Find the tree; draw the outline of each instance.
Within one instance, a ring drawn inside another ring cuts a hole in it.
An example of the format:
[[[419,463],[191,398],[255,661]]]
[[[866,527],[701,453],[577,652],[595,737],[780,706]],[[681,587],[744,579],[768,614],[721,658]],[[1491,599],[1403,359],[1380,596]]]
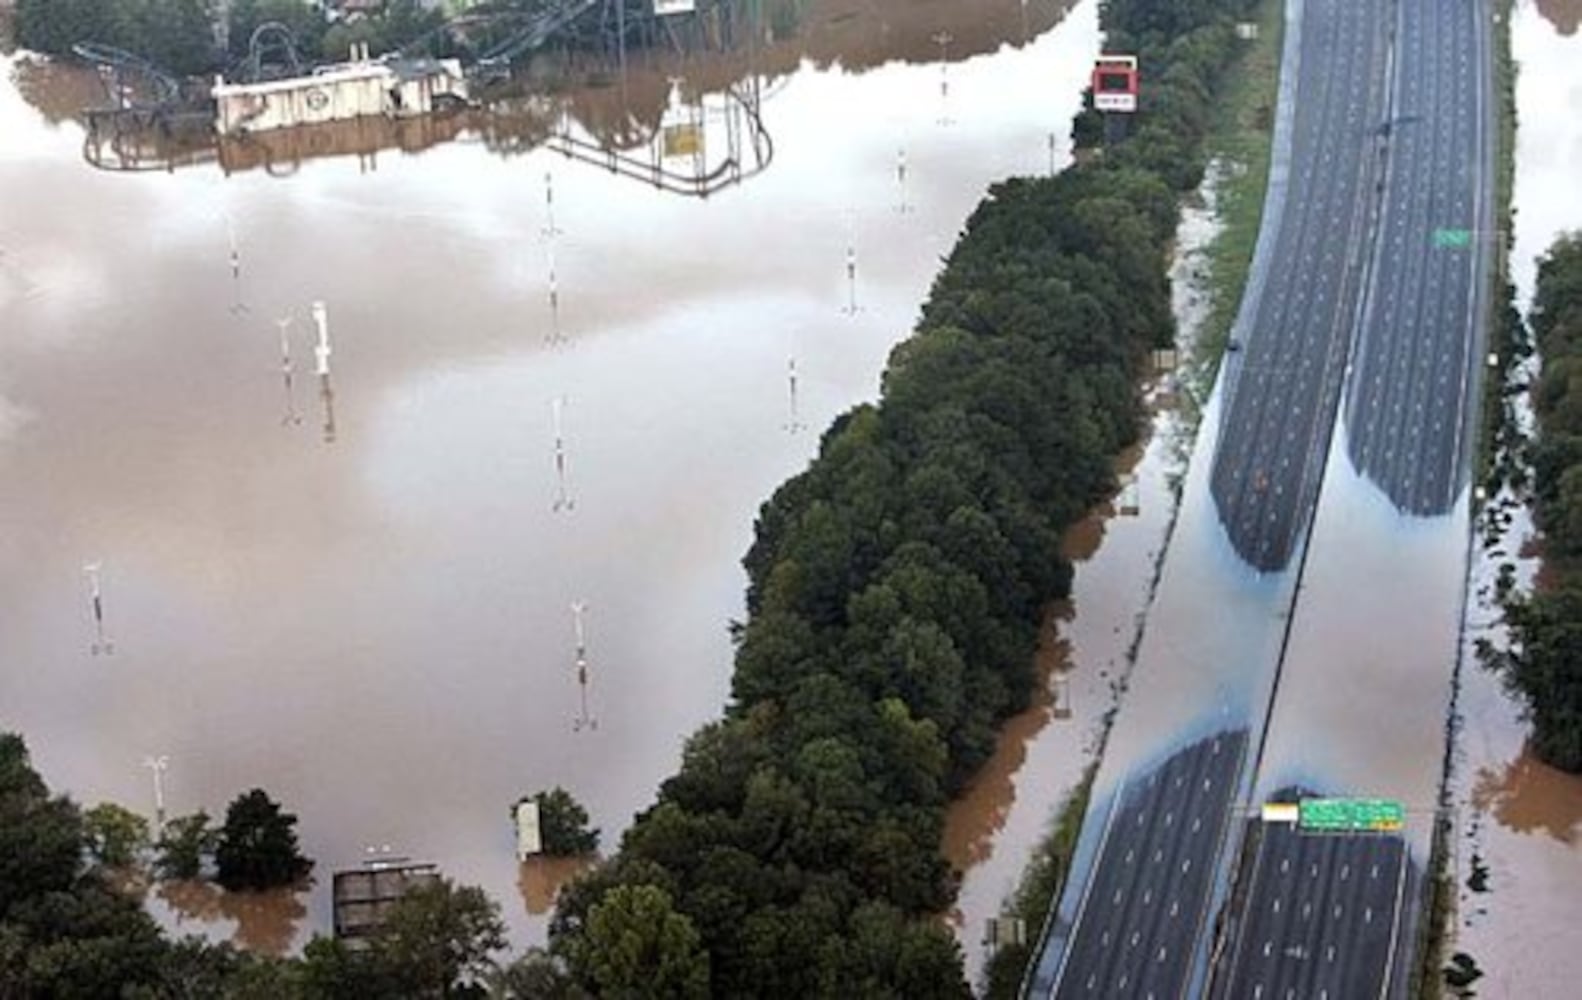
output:
[[[477,986],[498,970],[491,956],[505,947],[505,929],[498,906],[479,887],[456,886],[444,879],[412,888],[391,908],[386,919],[370,941],[369,956],[381,979],[398,985],[402,995],[448,997]]]
[[[574,974],[598,995],[613,1000],[635,1000],[639,998],[702,998],[709,995],[709,961],[692,921],[674,909],[671,896],[658,886],[638,884],[617,886],[589,911],[586,933],[571,953],[570,964]]]
[[[598,850],[599,832],[597,828],[589,828],[589,817],[586,809],[561,787],[557,786],[550,790],[523,797],[517,804],[532,801],[538,803],[540,832],[545,854],[553,856],[566,857],[592,854]]]
[[[149,847],[149,833],[147,821],[142,817],[119,805],[112,803],[102,803],[86,812],[83,817],[88,851],[98,864],[111,868],[129,868],[137,862],[140,854]]]
[[[305,877],[314,865],[299,853],[295,830],[296,816],[285,812],[261,789],[256,788],[232,801],[228,809],[215,854],[218,871],[217,881],[228,890],[259,890],[289,885]]]
[[[0,732],[0,884],[6,891],[0,894],[0,921],[8,920],[10,908],[24,900],[47,893],[69,891],[77,878],[83,847],[82,821],[75,805],[63,798],[50,796],[44,782],[32,768],[26,746],[20,735]]]
[[[589,995],[572,980],[562,961],[539,948],[528,948],[519,958],[502,969],[491,981],[491,994],[506,1000],[590,1000]]]
[[[194,814],[174,818],[168,821],[156,845],[155,869],[160,876],[169,879],[193,879],[200,877],[205,858],[213,855],[217,846],[219,834],[210,824],[210,818],[206,812],[200,811]]]

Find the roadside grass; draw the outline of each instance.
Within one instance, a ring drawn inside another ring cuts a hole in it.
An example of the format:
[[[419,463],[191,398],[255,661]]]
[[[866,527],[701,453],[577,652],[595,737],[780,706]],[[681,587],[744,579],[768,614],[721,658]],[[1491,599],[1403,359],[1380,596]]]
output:
[[[1278,92],[1284,9],[1283,0],[1263,0],[1257,11],[1258,36],[1226,78],[1215,118],[1205,146],[1209,158],[1218,164],[1219,175],[1215,187],[1217,216],[1222,228],[1206,249],[1208,268],[1205,287],[1211,304],[1199,336],[1188,374],[1196,399],[1205,401],[1211,388],[1241,301],[1262,218]]]
[[[989,960],[985,969],[986,984],[982,995],[988,1000],[1014,1000],[1018,997],[1022,982],[1039,945],[1046,920],[1063,888],[1086,811],[1097,767],[1096,759],[1087,768],[1080,782],[1068,794],[1045,836],[1037,846],[1010,900],[1007,915],[1023,920],[1027,935],[1027,944],[1002,946]]]

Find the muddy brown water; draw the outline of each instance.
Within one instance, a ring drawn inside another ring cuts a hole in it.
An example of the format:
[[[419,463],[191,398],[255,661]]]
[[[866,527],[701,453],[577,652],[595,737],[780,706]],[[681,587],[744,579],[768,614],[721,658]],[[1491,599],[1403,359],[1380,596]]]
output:
[[[497,155],[476,135],[362,157],[306,155],[288,177],[206,163],[128,175],[96,171],[82,162],[81,79],[13,56],[0,60],[0,727],[23,731],[47,780],[85,803],[111,799],[153,812],[148,754],[168,754],[168,810],[219,813],[236,793],[261,785],[298,815],[303,848],[319,862],[312,889],[271,899],[233,899],[189,886],[157,887],[150,904],[173,927],[205,927],[262,950],[284,950],[329,927],[328,878],[377,844],[428,862],[500,899],[517,943],[541,939],[556,871],[518,869],[507,809],[522,793],[560,783],[586,803],[609,846],[679,760],[683,737],[721,710],[731,667],[726,623],[742,614],[742,556],[759,502],[810,458],[820,428],[848,405],[874,397],[887,350],[910,329],[940,261],[988,181],[1044,169],[1067,158],[1067,128],[1098,41],[1095,4],[920,4],[852,22],[828,4],[805,28],[815,40],[766,82],[761,116],[775,148],[769,169],[707,199],[679,197],[538,148]],[[572,612],[586,601],[592,727],[580,730]],[[313,375],[310,303],[326,302],[333,345],[327,386]],[[572,510],[557,512],[551,401],[560,398]],[[99,561],[110,655],[96,655],[84,564]],[[550,266],[554,267],[563,344],[548,344]],[[846,246],[857,249],[857,314],[847,317]],[[789,433],[788,358],[797,359],[799,433]],[[285,317],[295,379],[286,393],[277,320]],[[545,173],[553,174],[555,236],[547,237]],[[935,34],[952,34],[942,70]]]
[[[1472,988],[1485,997],[1557,997],[1574,995],[1582,974],[1582,960],[1572,932],[1582,900],[1582,777],[1560,773],[1535,760],[1527,748],[1528,724],[1496,678],[1469,661],[1459,702],[1461,724],[1455,745],[1454,795],[1457,808],[1456,867],[1459,883],[1452,949],[1468,952],[1485,974]],[[1576,183],[1576,163],[1582,163],[1582,37],[1576,33],[1579,11],[1575,2],[1518,3],[1512,23],[1513,56],[1521,68],[1517,77],[1516,242],[1510,264],[1523,310],[1530,304],[1536,273],[1535,261],[1561,232],[1582,229],[1582,190]],[[1493,549],[1477,546],[1466,642],[1499,636],[1486,625],[1498,615],[1487,601],[1501,562],[1513,563],[1519,580],[1529,585],[1538,573],[1530,519],[1518,509],[1513,525]],[[1472,878],[1479,871],[1486,873],[1486,884]]]

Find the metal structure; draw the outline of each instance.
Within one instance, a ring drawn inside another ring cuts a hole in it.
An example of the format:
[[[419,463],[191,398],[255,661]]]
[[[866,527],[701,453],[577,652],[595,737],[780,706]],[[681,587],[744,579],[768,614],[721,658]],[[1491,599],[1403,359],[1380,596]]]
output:
[[[255,83],[278,78],[301,76],[308,70],[299,54],[294,35],[287,26],[279,22],[267,22],[257,26],[250,37],[247,57],[230,75],[233,81]]]
[[[181,97],[181,84],[175,76],[141,56],[115,47],[96,43],[80,43],[72,47],[73,53],[94,67],[104,88],[110,108],[119,110],[168,108],[178,103]]]

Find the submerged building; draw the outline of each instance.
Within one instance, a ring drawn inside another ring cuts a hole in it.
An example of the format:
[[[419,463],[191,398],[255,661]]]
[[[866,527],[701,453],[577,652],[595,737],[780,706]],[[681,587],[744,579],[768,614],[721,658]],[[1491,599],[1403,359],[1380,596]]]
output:
[[[217,81],[211,92],[216,104],[215,130],[223,136],[348,120],[369,116],[404,117],[424,115],[468,102],[468,85],[458,59],[410,59],[388,58],[376,61],[365,58],[351,63],[322,67],[309,75],[249,83],[229,83]]]

